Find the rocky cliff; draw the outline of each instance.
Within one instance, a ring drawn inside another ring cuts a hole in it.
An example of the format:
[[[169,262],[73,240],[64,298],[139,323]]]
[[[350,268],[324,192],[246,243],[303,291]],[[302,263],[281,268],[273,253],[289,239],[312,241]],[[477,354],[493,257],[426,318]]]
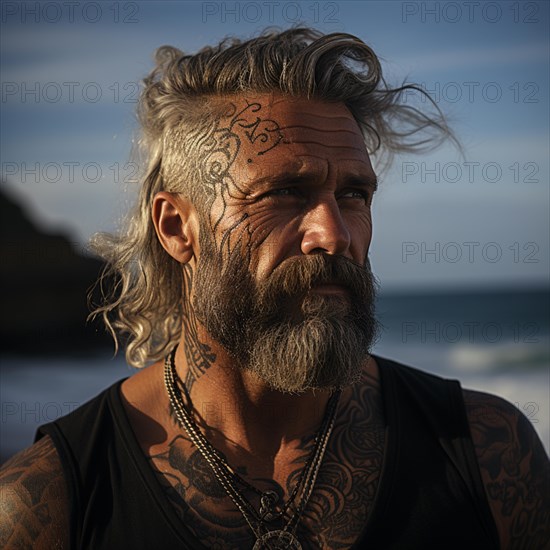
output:
[[[99,322],[86,323],[88,312],[87,295],[102,268],[102,262],[77,251],[66,236],[58,234],[48,234],[39,230],[19,203],[0,189],[0,224],[2,236],[0,248],[0,279],[2,294],[0,313],[0,351],[11,353],[48,353],[79,352],[88,353],[97,348],[112,347],[112,342]]]

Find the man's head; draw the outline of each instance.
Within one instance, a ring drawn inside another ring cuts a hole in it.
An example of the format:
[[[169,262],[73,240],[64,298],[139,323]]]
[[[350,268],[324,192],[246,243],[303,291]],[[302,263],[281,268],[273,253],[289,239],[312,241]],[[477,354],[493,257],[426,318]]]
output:
[[[374,286],[367,259],[371,235],[371,201],[377,182],[358,125],[345,105],[276,94],[245,94],[217,99],[225,106],[209,139],[198,148],[205,172],[218,174],[212,179],[209,206],[200,201],[196,217],[200,223],[186,225],[182,222],[190,217],[185,198],[163,192],[156,195],[153,211],[157,232],[165,250],[180,263],[185,263],[193,249],[193,274],[192,313],[243,367],[253,371],[274,388],[284,391],[299,391],[312,387],[340,387],[356,381],[375,335],[373,311]],[[210,170],[211,163],[219,163],[220,153],[226,160],[223,170]]]
[[[287,362],[287,371],[296,360],[314,370],[308,374],[304,369],[291,381],[269,380],[274,387],[298,390],[311,385],[334,386],[354,379],[374,337],[373,284],[366,258],[371,237],[370,205],[376,180],[369,154],[411,150],[426,143],[425,129],[447,134],[443,119],[429,117],[400,102],[401,93],[410,86],[390,90],[382,79],[379,61],[373,51],[358,38],[343,34],[325,35],[309,29],[295,29],[281,33],[267,33],[248,41],[226,41],[191,56],[166,46],[157,52],[157,67],[146,80],[140,108],[144,145],[150,163],[140,191],[139,203],[125,236],[98,241],[98,248],[122,281],[112,301],[95,311],[103,313],[108,326],[130,334],[126,359],[136,367],[161,357],[179,340],[182,315],[196,314],[207,330],[245,366],[266,377],[270,361]],[[350,365],[331,370],[331,362],[337,355]],[[189,270],[193,272],[193,288],[188,288]]]

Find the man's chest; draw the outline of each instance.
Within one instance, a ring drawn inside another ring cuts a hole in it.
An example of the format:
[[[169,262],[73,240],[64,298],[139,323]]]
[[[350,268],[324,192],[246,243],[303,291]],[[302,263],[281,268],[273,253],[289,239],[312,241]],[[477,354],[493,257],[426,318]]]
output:
[[[151,464],[169,502],[187,529],[206,547],[237,548],[252,548],[260,535],[277,530],[293,531],[303,548],[335,548],[350,547],[361,536],[374,504],[382,468],[384,441],[384,428],[379,418],[341,418],[335,427],[324,457],[319,467],[311,493],[306,503],[307,487],[304,487],[304,472],[307,467],[309,452],[297,453],[294,457],[290,456],[285,468],[273,471],[273,476],[257,474],[263,469],[252,466],[236,466],[238,475],[231,479],[238,496],[230,497],[211,466],[183,434],[172,440],[164,451],[150,457]],[[268,493],[273,497],[274,503],[270,517],[262,517],[262,494]]]

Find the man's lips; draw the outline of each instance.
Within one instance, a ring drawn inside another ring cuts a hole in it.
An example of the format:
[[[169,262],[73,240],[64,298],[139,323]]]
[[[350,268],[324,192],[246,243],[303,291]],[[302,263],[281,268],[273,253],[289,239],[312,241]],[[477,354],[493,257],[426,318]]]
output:
[[[319,283],[321,284],[316,284],[312,286],[311,290],[317,293],[323,294],[342,293],[348,293],[348,288],[342,284],[334,283]]]

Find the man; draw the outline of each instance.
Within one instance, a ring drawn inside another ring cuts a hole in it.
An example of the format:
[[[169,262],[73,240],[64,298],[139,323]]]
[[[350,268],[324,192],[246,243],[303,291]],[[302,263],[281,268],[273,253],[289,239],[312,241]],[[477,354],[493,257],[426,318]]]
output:
[[[112,332],[126,334],[128,363],[138,367],[154,362],[66,417],[39,429],[37,443],[8,462],[2,472],[2,546],[8,548],[433,548],[545,548],[549,541],[548,459],[531,425],[514,406],[494,396],[459,389],[460,385],[369,354],[377,329],[373,314],[374,284],[367,257],[372,234],[371,207],[376,181],[371,154],[407,150],[426,143],[425,130],[444,137],[450,134],[439,114],[429,116],[399,102],[402,89],[386,88],[375,53],[354,36],[295,29],[281,33],[268,33],[247,42],[228,41],[190,56],[168,47],[159,49],[156,68],[145,82],[140,111],[149,163],[136,210],[123,237],[99,237],[95,244],[119,279],[112,296],[98,309]]]

